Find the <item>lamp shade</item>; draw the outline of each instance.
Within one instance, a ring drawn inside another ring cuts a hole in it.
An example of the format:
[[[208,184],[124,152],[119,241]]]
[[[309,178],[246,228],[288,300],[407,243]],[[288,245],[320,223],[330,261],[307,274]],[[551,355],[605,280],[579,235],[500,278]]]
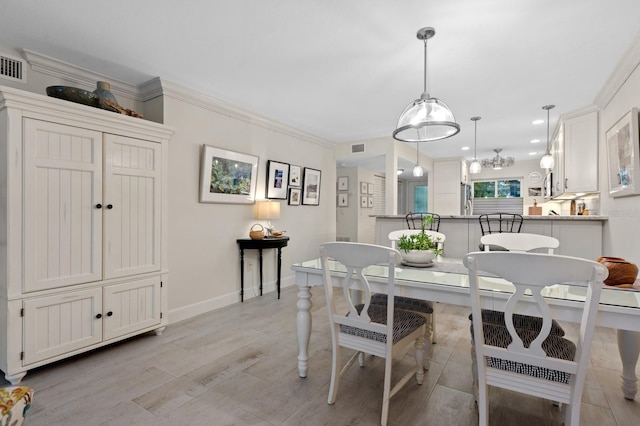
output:
[[[272,220],[280,218],[280,202],[273,202],[265,200],[266,201],[258,201],[256,210],[255,214],[255,218],[261,220]]]
[[[405,108],[398,121],[396,129],[393,133],[394,138],[401,141],[410,142],[434,141],[450,137],[456,134],[460,131],[460,126],[455,122],[455,118],[452,112],[444,102],[436,98],[430,98],[428,94],[423,93],[420,99],[415,100]]]
[[[416,166],[414,166],[412,174],[415,177],[421,177],[424,175],[424,171],[422,167],[420,165],[416,164]]]

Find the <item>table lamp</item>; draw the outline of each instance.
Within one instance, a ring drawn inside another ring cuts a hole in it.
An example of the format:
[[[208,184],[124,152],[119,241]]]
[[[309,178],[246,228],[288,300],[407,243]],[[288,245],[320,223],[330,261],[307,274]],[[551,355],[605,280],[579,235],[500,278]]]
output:
[[[280,202],[272,202],[269,200],[263,200],[261,201],[257,201],[257,207],[255,213],[255,218],[259,220],[267,220],[268,224],[266,228],[268,231],[269,236],[272,236],[272,232],[273,228],[271,224],[271,220],[278,219],[280,218]]]

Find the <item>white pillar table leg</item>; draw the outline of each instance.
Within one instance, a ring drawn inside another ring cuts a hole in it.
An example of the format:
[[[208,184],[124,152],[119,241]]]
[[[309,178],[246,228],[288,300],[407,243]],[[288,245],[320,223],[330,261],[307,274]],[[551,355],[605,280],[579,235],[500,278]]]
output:
[[[640,332],[625,330],[617,330],[617,334],[618,346],[622,363],[621,387],[625,398],[629,400],[634,400],[637,390],[637,379],[635,371],[640,351]]]
[[[298,362],[299,376],[303,378],[307,377],[309,354],[308,350],[311,332],[312,320],[310,312],[311,304],[311,296],[310,287],[303,285],[298,285],[298,295],[297,307],[298,311],[297,318],[297,328],[299,352],[298,353]]]

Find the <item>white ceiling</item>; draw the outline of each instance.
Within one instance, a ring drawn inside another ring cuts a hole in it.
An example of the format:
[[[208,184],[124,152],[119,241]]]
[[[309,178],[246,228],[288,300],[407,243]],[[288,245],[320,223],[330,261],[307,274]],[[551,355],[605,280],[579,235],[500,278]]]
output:
[[[555,103],[550,122],[552,130],[559,115],[590,104],[640,30],[640,0],[402,0],[199,0],[113,0],[106,2],[79,0],[3,0],[0,9],[0,46],[28,49],[136,85],[158,76],[336,143],[391,136],[400,112],[423,91],[423,44],[415,36],[420,27],[434,26],[437,35],[428,43],[429,92],[449,104],[463,130],[451,139],[421,144],[421,151],[434,158],[463,156],[473,158],[473,116],[483,117],[478,123],[478,158],[491,158],[494,148],[503,148],[503,155],[530,160],[529,152],[543,153],[546,139],[546,124],[532,126],[532,120],[547,118],[541,106]],[[535,138],[543,140],[537,145],[528,142]],[[471,151],[461,152],[462,146],[471,146]]]

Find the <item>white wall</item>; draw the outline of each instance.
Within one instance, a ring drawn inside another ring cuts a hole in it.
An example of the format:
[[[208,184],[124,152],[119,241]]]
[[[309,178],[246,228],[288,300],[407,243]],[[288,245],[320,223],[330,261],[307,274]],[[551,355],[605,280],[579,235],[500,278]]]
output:
[[[276,228],[286,230],[290,239],[289,246],[282,251],[282,276],[284,285],[294,285],[291,264],[318,256],[319,243],[335,240],[336,170],[333,145],[304,135],[298,135],[293,131],[237,110],[210,99],[203,99],[194,94],[190,100],[188,90],[163,81],[163,102],[164,122],[177,130],[169,145],[169,245],[170,249],[169,260],[170,281],[169,296],[170,320],[180,319],[239,301],[240,267],[236,238],[246,238],[252,224],[257,222],[253,217],[253,205],[198,203],[201,149],[203,144],[259,156],[257,199],[264,198],[267,159],[322,170],[320,206],[289,206],[286,200],[281,200],[281,219],[272,222]],[[269,290],[275,287],[276,250],[265,250],[264,255],[264,279]],[[257,269],[245,276],[245,299],[253,297],[251,286],[246,283],[253,278],[254,286],[258,283]],[[257,265],[257,251],[245,251],[245,260]]]
[[[599,134],[599,186],[601,193],[601,214],[610,217],[604,226],[603,255],[621,257],[640,265],[640,227],[638,226],[640,217],[640,195],[616,198],[610,198],[608,194],[609,190],[606,142],[605,132],[633,107],[640,108],[640,34],[612,75],[612,80],[603,89],[597,98],[595,103],[601,107]]]

